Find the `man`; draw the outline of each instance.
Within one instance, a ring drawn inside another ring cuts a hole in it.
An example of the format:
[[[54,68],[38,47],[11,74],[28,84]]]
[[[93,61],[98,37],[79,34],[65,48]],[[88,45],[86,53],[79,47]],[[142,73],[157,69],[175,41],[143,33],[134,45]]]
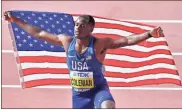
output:
[[[104,68],[103,64],[107,50],[110,49],[114,49],[119,48],[124,46],[133,45],[145,40],[151,37],[157,37],[162,36],[162,31],[160,27],[148,32],[142,34],[125,37],[118,39],[112,39],[107,37],[103,38],[97,38],[91,35],[95,25],[95,21],[93,17],[89,15],[83,15],[78,18],[75,23],[74,36],[68,36],[63,34],[59,35],[55,35],[47,32],[37,27],[30,25],[15,17],[8,12],[4,13],[5,20],[16,23],[18,25],[32,36],[33,36],[39,39],[45,40],[51,43],[59,45],[63,47],[66,53],[67,58],[67,62],[68,68],[70,72],[70,77],[72,88],[73,108],[115,108],[115,102],[111,94],[106,80],[104,77]]]

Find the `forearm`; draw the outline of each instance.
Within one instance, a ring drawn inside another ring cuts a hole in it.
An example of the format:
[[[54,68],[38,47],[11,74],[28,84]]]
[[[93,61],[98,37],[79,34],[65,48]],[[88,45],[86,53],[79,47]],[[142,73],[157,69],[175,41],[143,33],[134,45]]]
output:
[[[37,37],[38,38],[42,36],[39,35],[42,30],[39,28],[26,23],[22,20],[17,18],[14,18],[13,22],[15,23],[24,30],[32,36]]]
[[[150,33],[151,32],[145,32],[145,33],[133,35],[127,37],[128,41],[128,45],[133,45],[141,42],[151,37],[152,37]]]
[[[32,36],[42,40],[44,40],[54,44],[61,45],[62,47],[62,43],[61,38],[58,37],[58,36],[45,31],[38,27],[36,27],[26,23],[20,19],[16,18],[14,18],[13,22],[15,23],[28,33]],[[63,35],[58,35],[61,36],[65,36]]]

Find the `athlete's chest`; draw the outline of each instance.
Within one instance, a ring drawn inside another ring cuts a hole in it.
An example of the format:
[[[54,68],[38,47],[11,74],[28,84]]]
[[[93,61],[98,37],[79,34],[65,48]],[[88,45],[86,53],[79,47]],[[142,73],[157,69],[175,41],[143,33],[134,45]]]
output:
[[[84,55],[82,56],[78,56],[78,55],[74,53],[72,54],[68,54],[67,57],[67,63],[70,70],[79,71],[87,71],[91,70],[94,66],[94,60],[95,60],[93,55],[91,54]]]

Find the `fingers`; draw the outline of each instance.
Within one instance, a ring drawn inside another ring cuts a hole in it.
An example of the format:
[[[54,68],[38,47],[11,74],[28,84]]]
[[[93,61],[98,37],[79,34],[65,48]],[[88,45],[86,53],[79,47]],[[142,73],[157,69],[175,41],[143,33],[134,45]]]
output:
[[[11,13],[7,11],[5,11],[4,14],[3,19],[7,21],[11,22],[12,18]]]
[[[160,36],[163,37],[164,37],[164,33],[162,32]]]
[[[10,16],[10,12],[5,11],[4,14],[4,16]]]
[[[162,33],[163,31],[160,26],[158,29],[158,32]]]
[[[9,18],[10,17],[12,16],[10,12],[7,12]]]
[[[9,16],[8,17],[8,12],[4,12],[4,17],[3,15],[4,20],[7,20]]]
[[[164,36],[163,31],[161,27],[157,27],[156,30],[157,36],[159,37],[163,37]]]
[[[158,31],[158,32],[160,36],[158,37],[163,37],[164,36],[163,31],[161,28],[161,26]]]
[[[154,37],[164,37],[163,31],[161,27],[157,27],[152,30],[151,31],[151,35]]]

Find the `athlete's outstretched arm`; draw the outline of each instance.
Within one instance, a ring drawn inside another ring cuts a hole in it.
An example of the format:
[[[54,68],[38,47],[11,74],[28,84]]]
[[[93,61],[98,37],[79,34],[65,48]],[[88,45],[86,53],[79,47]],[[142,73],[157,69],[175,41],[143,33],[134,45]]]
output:
[[[163,35],[162,31],[160,27],[156,28],[148,32],[142,33],[143,34],[130,35],[132,36],[125,37],[118,39],[104,38],[103,40],[104,48],[107,49],[114,49],[119,48],[125,46],[134,45],[147,39],[151,37],[158,37],[163,36]]]
[[[10,22],[14,22],[15,23],[28,33],[32,36],[33,36],[39,39],[45,40],[51,43],[63,46],[62,41],[63,41],[65,37],[64,36],[66,35],[58,35],[58,36],[45,31],[39,28],[26,23],[22,20],[18,18],[17,18],[14,16],[9,12],[4,12],[4,19]]]

